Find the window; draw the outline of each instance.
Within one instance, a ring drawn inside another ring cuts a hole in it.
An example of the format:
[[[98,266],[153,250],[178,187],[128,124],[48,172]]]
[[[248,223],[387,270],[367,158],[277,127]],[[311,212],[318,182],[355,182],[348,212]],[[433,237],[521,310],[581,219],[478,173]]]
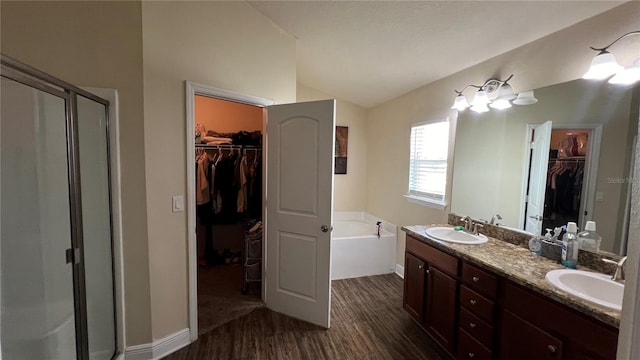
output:
[[[449,122],[445,121],[443,122],[424,124],[417,124],[412,126],[411,131],[409,183],[409,192],[406,198],[422,204],[430,206],[444,207],[444,203],[446,185],[447,165],[449,134]]]

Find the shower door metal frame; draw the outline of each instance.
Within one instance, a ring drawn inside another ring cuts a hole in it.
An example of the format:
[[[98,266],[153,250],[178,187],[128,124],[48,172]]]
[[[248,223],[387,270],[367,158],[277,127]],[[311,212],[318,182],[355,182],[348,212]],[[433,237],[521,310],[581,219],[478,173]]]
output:
[[[67,163],[69,194],[71,241],[71,247],[67,252],[67,260],[62,257],[60,261],[70,261],[73,268],[74,312],[76,344],[76,355],[78,360],[89,360],[88,331],[86,293],[82,209],[81,188],[77,96],[82,96],[105,106],[105,110],[107,158],[107,171],[109,194],[109,210],[112,286],[114,314],[114,343],[116,347],[112,359],[116,358],[119,354],[117,321],[116,302],[114,251],[113,228],[111,163],[110,165],[111,153],[109,138],[110,131],[109,122],[109,101],[2,54],[0,54],[0,61],[1,67],[0,76],[23,84],[64,99],[65,103],[66,136],[67,144]]]

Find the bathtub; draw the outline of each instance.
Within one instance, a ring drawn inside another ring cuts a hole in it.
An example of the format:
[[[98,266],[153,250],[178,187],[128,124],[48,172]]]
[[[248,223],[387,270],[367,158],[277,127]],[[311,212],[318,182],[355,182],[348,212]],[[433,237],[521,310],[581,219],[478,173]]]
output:
[[[349,213],[334,213],[333,228],[331,242],[331,276],[332,280],[367,276],[393,273],[395,269],[396,233],[396,226],[383,220],[381,236],[377,236],[375,222],[380,220],[366,213]]]

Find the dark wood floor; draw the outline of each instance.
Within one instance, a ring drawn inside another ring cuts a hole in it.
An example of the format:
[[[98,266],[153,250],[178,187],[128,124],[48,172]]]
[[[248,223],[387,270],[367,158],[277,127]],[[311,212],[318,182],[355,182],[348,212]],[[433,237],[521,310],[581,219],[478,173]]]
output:
[[[165,360],[254,359],[438,359],[445,359],[435,351],[435,346],[410,318],[402,308],[402,279],[393,274],[387,275],[332,281],[332,303],[331,328],[327,330],[280,314],[263,307],[255,309],[250,313],[227,323],[200,336],[198,341],[165,358]]]

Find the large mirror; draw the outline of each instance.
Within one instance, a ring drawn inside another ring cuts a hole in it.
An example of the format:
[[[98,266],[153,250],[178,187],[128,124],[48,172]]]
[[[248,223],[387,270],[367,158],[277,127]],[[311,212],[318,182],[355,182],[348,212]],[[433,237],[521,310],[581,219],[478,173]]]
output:
[[[573,221],[583,230],[587,220],[596,221],[598,235],[602,236],[601,251],[626,254],[626,247],[635,143],[638,129],[639,87],[612,85],[606,82],[580,79],[534,90],[538,103],[479,113],[467,110],[459,114],[455,144],[454,170],[451,212],[461,215],[467,215],[477,219],[495,220],[504,226],[534,233]]]

